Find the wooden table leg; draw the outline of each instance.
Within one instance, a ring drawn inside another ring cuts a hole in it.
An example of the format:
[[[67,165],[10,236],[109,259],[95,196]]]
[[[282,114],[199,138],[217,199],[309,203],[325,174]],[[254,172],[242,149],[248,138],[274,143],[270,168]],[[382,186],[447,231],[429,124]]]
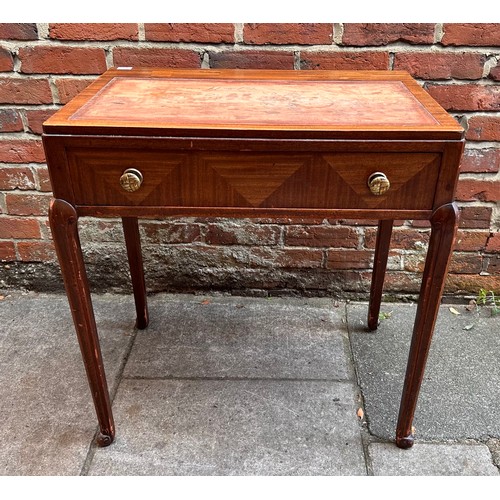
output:
[[[144,276],[144,272],[139,232],[138,221],[137,217],[122,217],[122,221],[132,283],[136,310],[136,327],[139,329],[144,329],[148,326],[149,318],[147,303],[147,296]]]
[[[378,226],[372,277],[368,317],[368,328],[373,331],[377,329],[379,322],[379,317],[382,295],[384,279],[386,270],[389,252],[391,235],[393,226],[393,220],[380,220]]]
[[[89,287],[79,239],[77,226],[78,216],[73,206],[63,200],[56,199],[51,202],[49,213],[49,219],[54,242],[79,343],[95,407],[100,428],[100,433],[97,439],[98,446],[107,446],[111,444],[114,438],[115,431],[109,395],[97,331]]]
[[[450,260],[458,222],[458,209],[455,203],[440,206],[433,214],[430,220],[432,229],[420,293],[409,356],[401,402],[396,434],[396,445],[401,448],[408,448],[413,445],[414,437],[412,431],[412,423],[422,379],[436,319],[438,314],[448,266]]]

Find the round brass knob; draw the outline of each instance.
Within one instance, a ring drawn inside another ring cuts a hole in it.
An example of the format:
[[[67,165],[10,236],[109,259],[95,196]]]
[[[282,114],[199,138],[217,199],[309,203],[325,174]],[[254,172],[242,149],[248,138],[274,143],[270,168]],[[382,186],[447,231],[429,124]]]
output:
[[[389,190],[390,186],[390,181],[384,173],[380,172],[375,172],[370,175],[368,179],[368,186],[372,194],[377,196],[385,194]]]
[[[143,181],[143,177],[142,173],[138,170],[134,168],[129,168],[125,170],[120,178],[120,184],[123,189],[128,192],[135,192],[140,188]]]

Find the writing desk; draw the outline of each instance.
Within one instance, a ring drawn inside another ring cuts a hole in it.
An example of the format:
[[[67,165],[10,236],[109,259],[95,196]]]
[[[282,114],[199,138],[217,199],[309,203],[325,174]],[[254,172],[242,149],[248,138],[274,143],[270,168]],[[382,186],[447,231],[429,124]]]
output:
[[[319,71],[189,70],[112,68],[44,123],[43,139],[54,196],[48,217],[100,426],[98,444],[105,447],[113,441],[115,429],[86,273],[77,228],[78,216],[122,217],[137,314],[137,327],[143,329],[149,323],[138,227],[138,217],[186,216],[231,217],[315,217],[379,220],[368,316],[368,328],[376,330],[393,223],[394,219],[427,219],[432,226],[396,431],[396,444],[404,449],[413,445],[412,422],[457,226],[457,211],[454,196],[463,144],[463,129],[405,72],[371,71],[349,72]]]

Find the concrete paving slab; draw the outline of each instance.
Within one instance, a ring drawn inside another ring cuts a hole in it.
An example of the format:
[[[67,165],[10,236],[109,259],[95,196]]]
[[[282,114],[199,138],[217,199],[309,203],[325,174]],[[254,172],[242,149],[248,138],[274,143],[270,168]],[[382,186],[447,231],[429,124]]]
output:
[[[333,307],[333,300],[315,299],[268,299],[264,298],[171,296],[162,294],[149,299],[151,321],[147,330],[139,332],[129,358],[125,372],[126,377],[144,377],[148,378],[169,377],[251,378],[345,380],[354,378],[348,354],[349,350],[346,327],[342,320],[345,313],[344,307]]]
[[[0,398],[2,409],[0,428],[2,443],[0,450],[0,475],[78,475],[87,457],[89,446],[98,427],[66,297],[61,295],[13,294],[0,301]],[[132,338],[134,320],[133,307],[129,298],[114,296],[101,296],[94,299],[97,320],[99,325],[103,355],[109,384],[113,387]]]
[[[97,423],[66,298],[62,295],[15,294],[0,301],[0,398],[2,402],[0,475],[173,475],[340,475],[445,474],[494,475],[497,471],[491,461],[499,461],[500,398],[496,391],[500,382],[498,317],[474,316],[458,305],[459,317],[443,305],[416,416],[417,441],[413,450],[400,450],[390,443],[370,442],[365,463],[358,419],[358,392],[343,319],[345,307],[334,308],[331,299],[212,297],[161,294],[150,298],[152,325],[148,330],[135,333],[133,297],[116,295],[93,296],[107,374],[112,391],[119,388],[113,405],[117,427],[117,441],[109,448],[97,449],[91,444]],[[372,433],[390,441],[393,437],[415,308],[408,304],[384,304],[382,311],[394,311],[375,333],[365,331],[367,304],[352,304],[347,307],[351,343],[365,399],[365,413]],[[442,442],[465,438],[485,440],[489,445]]]
[[[377,476],[495,476],[499,475],[497,468],[493,465],[491,455],[487,446],[480,444],[435,444],[417,443],[409,450],[401,450],[392,444],[382,443],[371,443],[368,448],[368,452],[373,474]]]
[[[90,475],[363,475],[366,471],[359,426],[356,420],[355,388],[352,383],[338,382],[247,380],[124,380],[120,386],[114,405],[118,434],[116,441],[111,447],[96,450],[89,471]]]
[[[451,313],[448,305],[442,305],[440,311],[414,420],[417,439],[483,439],[500,436],[500,362],[500,316],[492,317],[489,310],[483,309],[479,315],[467,311],[464,306],[453,306],[460,314]],[[383,321],[376,332],[367,332],[366,325],[367,304],[351,304],[347,309],[348,325],[356,369],[363,394],[370,433],[385,439],[393,440],[416,307],[403,304],[383,304],[382,311],[392,313],[391,317]]]

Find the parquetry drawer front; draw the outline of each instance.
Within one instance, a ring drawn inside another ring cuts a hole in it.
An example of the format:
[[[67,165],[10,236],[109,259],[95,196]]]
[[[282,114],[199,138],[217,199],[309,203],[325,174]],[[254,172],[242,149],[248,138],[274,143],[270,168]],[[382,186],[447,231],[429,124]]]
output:
[[[370,154],[338,153],[338,154],[322,156],[322,160],[330,167],[329,172],[335,180],[328,185],[335,186],[329,198],[332,201],[336,199],[341,200],[342,208],[393,209],[404,209],[423,210],[432,208],[437,181],[439,174],[441,155],[436,153],[382,153]],[[371,175],[377,172],[384,173],[390,184],[386,192],[381,195],[374,195],[370,190],[368,184]]]
[[[82,205],[117,205],[124,206],[128,205],[157,206],[163,204],[180,204],[181,194],[179,190],[179,180],[188,163],[188,156],[184,154],[169,153],[123,149],[103,149],[69,148],[67,153],[70,175],[74,186],[75,202]],[[127,169],[138,169],[142,174],[143,180],[139,189],[133,192],[126,191],[120,183],[120,179]]]
[[[311,154],[201,153],[182,153],[159,151],[79,149],[69,149],[68,157],[77,205],[91,205],[213,207],[295,208],[363,208],[406,209],[423,210],[432,208],[435,187],[439,172],[441,154],[434,153],[353,153]],[[387,178],[387,191],[382,194],[371,192],[369,184],[370,176],[379,173]],[[128,175],[134,183],[130,185]]]

